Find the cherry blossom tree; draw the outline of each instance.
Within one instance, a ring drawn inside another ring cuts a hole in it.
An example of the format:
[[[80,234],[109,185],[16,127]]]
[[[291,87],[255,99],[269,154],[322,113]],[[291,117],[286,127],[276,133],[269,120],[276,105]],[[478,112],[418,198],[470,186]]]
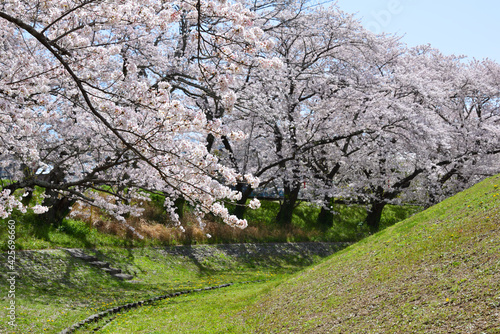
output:
[[[261,31],[252,27],[254,15],[237,2],[199,1],[100,1],[96,0],[38,1],[11,0],[0,4],[1,43],[0,102],[2,106],[0,127],[2,166],[13,171],[9,180],[4,181],[0,212],[3,217],[8,216],[14,207],[26,209],[13,195],[16,190],[27,189],[26,196],[36,185],[45,189],[43,205],[32,208],[39,213],[49,209],[47,219],[59,221],[76,200],[103,208],[109,213],[123,220],[125,215],[141,213],[135,204],[148,199],[144,189],[168,194],[165,204],[175,218],[173,199],[181,196],[195,206],[200,215],[210,211],[233,226],[244,227],[247,222],[230,215],[221,203],[225,200],[237,200],[240,195],[229,187],[244,177],[219,163],[217,157],[209,153],[201,137],[222,135],[235,139],[243,135],[225,130],[219,122],[210,120],[200,108],[198,98],[206,93],[219,103],[230,109],[235,98],[233,92],[227,89],[227,82],[255,57],[259,48],[265,46]],[[248,174],[244,180],[256,184],[257,180]]]
[[[498,157],[499,148],[498,135],[498,119],[499,113],[498,96],[498,64],[487,60],[467,62],[454,56],[444,56],[436,50],[428,47],[421,47],[408,51],[398,59],[388,74],[393,82],[390,93],[395,99],[391,107],[398,103],[404,107],[404,122],[377,134],[374,141],[368,142],[361,154],[354,156],[350,163],[360,167],[350,178],[350,186],[359,202],[369,206],[366,222],[372,233],[378,230],[382,211],[387,203],[397,204],[413,199],[424,205],[434,203],[499,170]]]
[[[340,11],[330,9],[284,15],[283,23],[267,30],[277,45],[272,54],[282,60],[285,66],[272,69],[258,68],[247,76],[234,111],[225,118],[227,124],[247,131],[249,138],[233,146],[227,139],[220,143],[224,158],[236,169],[259,176],[263,185],[272,185],[284,193],[277,221],[289,225],[293,209],[299,197],[321,203],[323,208],[318,219],[319,224],[329,226],[332,216],[330,205],[334,197],[347,198],[349,202],[365,204],[368,208],[367,223],[373,233],[378,230],[382,211],[387,203],[401,203],[402,199],[414,198],[417,192],[420,203],[430,201],[422,176],[428,188],[432,182],[435,195],[441,193],[442,185],[454,176],[455,183],[466,170],[469,176],[480,174],[477,161],[489,162],[480,168],[494,168],[487,157],[498,152],[497,90],[495,81],[497,65],[490,61],[466,64],[454,56],[445,57],[435,50],[425,47],[410,50],[393,38],[371,35]],[[458,121],[444,121],[442,114],[449,113],[447,118],[468,120],[461,113],[471,114],[467,109],[488,109],[488,115],[477,118],[466,125]],[[243,205],[253,189],[240,182],[239,188],[244,194],[239,204]],[[475,76],[489,78],[489,83],[479,86]],[[474,149],[463,146],[463,140],[478,146]],[[244,206],[235,209],[241,217]],[[451,143],[462,147],[451,149]]]
[[[427,70],[435,73],[426,80],[427,85],[422,86],[422,90],[426,89],[428,108],[433,120],[435,133],[441,135],[432,137],[434,144],[434,156],[431,157],[432,171],[429,175],[430,191],[429,203],[434,203],[473,184],[484,177],[498,172],[500,168],[498,153],[500,153],[499,129],[500,121],[500,88],[499,83],[500,65],[487,59],[480,61],[475,60],[469,61],[456,57],[445,57],[436,50],[424,48],[418,51],[417,57],[424,61]],[[439,91],[433,87],[440,87]]]
[[[329,152],[330,158],[342,156],[339,146],[355,142],[355,138],[364,136],[391,125],[391,120],[383,117],[388,101],[382,88],[386,85],[385,78],[380,74],[384,65],[399,53],[396,39],[372,35],[361,27],[352,17],[335,8],[302,11],[300,6],[295,12],[287,11],[273,17],[281,23],[266,30],[276,44],[271,55],[283,61],[283,67],[268,68],[258,67],[248,74],[244,86],[240,88],[238,101],[233,112],[225,117],[225,122],[236,128],[245,129],[249,137],[235,145],[225,141],[221,145],[226,161],[239,170],[251,173],[259,177],[264,185],[273,185],[283,191],[283,198],[277,221],[283,224],[290,224],[293,209],[298,203],[299,193],[304,199],[317,201],[318,196],[323,197],[327,186],[313,186],[319,177],[323,182],[331,182],[337,168],[335,162],[330,168],[325,165],[320,174],[311,160],[319,160],[311,157],[314,152]],[[238,184],[244,195],[238,204],[244,204],[253,189],[244,184]],[[239,206],[236,211],[240,216],[244,207]]]
[[[467,62],[454,56],[447,57],[428,47],[409,49],[393,37],[371,34],[349,15],[334,7],[313,7],[306,1],[258,1],[90,0],[38,1],[8,0],[0,5],[1,44],[0,81],[0,167],[10,174],[2,179],[0,198],[0,217],[8,217],[14,209],[35,211],[49,222],[59,223],[77,201],[102,208],[122,221],[129,215],[140,215],[140,202],[149,200],[149,193],[166,195],[165,206],[175,220],[179,217],[174,204],[179,200],[190,202],[200,217],[210,211],[232,226],[246,227],[242,215],[251,194],[261,183],[261,189],[274,188],[283,193],[277,223],[290,225],[293,210],[301,198],[322,205],[319,221],[329,226],[332,198],[343,197],[370,207],[367,222],[372,231],[377,231],[383,206],[416,196],[431,203],[481,176],[498,171],[500,70],[498,64],[488,60]],[[35,204],[32,195],[36,186],[44,189],[43,200]],[[224,206],[225,200],[238,203],[232,215]],[[256,208],[260,202],[252,200],[249,207]]]

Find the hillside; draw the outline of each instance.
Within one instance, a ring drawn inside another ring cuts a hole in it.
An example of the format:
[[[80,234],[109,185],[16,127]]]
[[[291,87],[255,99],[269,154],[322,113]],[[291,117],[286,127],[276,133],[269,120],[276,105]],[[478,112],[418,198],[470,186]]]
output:
[[[500,333],[500,175],[496,175],[435,206],[335,254],[328,260],[317,266],[300,273],[271,290],[266,296],[243,312],[243,317],[260,333]]]
[[[69,252],[62,249],[25,251],[19,251],[16,255],[16,268],[18,275],[15,283],[16,329],[9,325],[8,310],[11,299],[8,295],[11,284],[8,280],[7,253],[0,253],[0,333],[24,334],[29,333],[58,333],[64,329],[80,322],[95,314],[134,302],[147,300],[171,293],[232,283],[246,291],[250,284],[243,285],[242,282],[263,280],[273,282],[281,280],[293,273],[318,262],[344,246],[340,244],[322,243],[289,243],[285,244],[246,244],[179,246],[156,248],[119,249],[115,248],[94,250],[86,248],[85,253],[97,257],[101,262],[106,262],[113,267],[133,276],[132,280],[123,280],[117,279],[97,266],[71,255],[75,250]],[[99,324],[92,324],[81,332],[93,331]],[[117,333],[135,333],[127,329]],[[139,310],[133,309],[128,312],[134,314]],[[127,312],[121,311],[123,317]]]
[[[288,251],[266,256],[262,245],[190,246],[184,247],[86,250],[134,276],[133,281],[120,281],[102,274],[100,270],[71,257],[64,250],[19,251],[17,264],[20,275],[16,283],[18,333],[58,332],[99,312],[130,303],[175,292],[201,288],[230,282],[235,284],[223,289],[198,291],[159,301],[145,307],[130,309],[80,328],[76,333],[101,331],[108,333],[393,333],[500,333],[500,175],[487,180],[435,206],[333,255],[319,264],[297,273],[305,267],[318,262],[319,258],[298,252],[304,244],[277,244],[271,247],[285,247]],[[238,256],[231,247],[242,248],[240,254],[248,255],[250,247],[257,247],[256,257]],[[5,314],[0,322],[0,333],[7,329]],[[7,295],[7,284],[0,284],[3,296]],[[0,307],[3,311],[9,300],[4,297]],[[7,283],[4,275],[0,275],[0,283]],[[177,254],[177,249],[184,249],[186,253]],[[165,254],[169,248],[176,254]],[[2,263],[7,263],[4,252]]]

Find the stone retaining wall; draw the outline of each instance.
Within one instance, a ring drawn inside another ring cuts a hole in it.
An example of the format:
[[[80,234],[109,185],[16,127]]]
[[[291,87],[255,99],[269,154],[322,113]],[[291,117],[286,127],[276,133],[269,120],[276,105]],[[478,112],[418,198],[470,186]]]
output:
[[[201,260],[205,257],[211,257],[220,254],[224,254],[231,257],[244,258],[255,258],[273,256],[271,257],[288,256],[304,256],[302,257],[315,256],[326,257],[349,245],[349,243],[308,242],[301,243],[276,243],[254,244],[232,244],[210,245],[179,246],[175,246],[164,248],[157,248],[160,253],[164,253],[172,255],[179,255],[191,257]]]

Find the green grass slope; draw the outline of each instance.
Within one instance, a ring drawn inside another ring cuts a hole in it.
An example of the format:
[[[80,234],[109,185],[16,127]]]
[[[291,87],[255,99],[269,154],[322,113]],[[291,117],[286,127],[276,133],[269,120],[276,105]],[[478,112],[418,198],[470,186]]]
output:
[[[244,302],[251,293],[257,297],[260,286],[256,284],[241,284],[247,281],[264,280],[268,283],[280,281],[294,273],[320,261],[322,252],[332,252],[337,248],[333,245],[316,245],[310,248],[291,245],[268,245],[264,246],[248,244],[244,245],[177,247],[85,250],[91,254],[134,276],[132,281],[120,281],[62,250],[20,251],[16,253],[16,270],[18,274],[15,281],[16,328],[10,325],[8,316],[12,298],[8,296],[11,286],[8,280],[7,253],[0,252],[0,334],[56,333],[97,313],[114,307],[171,293],[233,282],[235,290],[245,293]],[[150,305],[143,310],[133,309],[128,312],[122,311],[104,333],[109,332],[109,328],[117,327],[116,333],[141,333],[138,329],[144,326],[139,322],[135,327],[120,327],[136,316],[151,311],[149,316],[137,318],[154,327],[159,327],[149,320],[156,315],[153,311],[163,304]],[[201,295],[214,299],[218,291],[209,290],[216,293],[195,293],[169,299],[170,304],[180,302],[194,312],[193,303],[184,304],[184,300],[199,299]],[[93,329],[103,324],[92,324],[76,333],[94,333]],[[171,315],[176,314],[174,309],[163,321],[170,322],[175,326],[176,322]],[[249,286],[255,286],[256,292],[249,291]],[[189,333],[193,331],[187,330],[179,333]],[[230,305],[237,310],[238,305]],[[207,307],[206,311],[214,310]]]
[[[333,255],[330,259],[282,283],[240,314],[257,333],[500,333],[500,175],[496,175],[435,206]]]

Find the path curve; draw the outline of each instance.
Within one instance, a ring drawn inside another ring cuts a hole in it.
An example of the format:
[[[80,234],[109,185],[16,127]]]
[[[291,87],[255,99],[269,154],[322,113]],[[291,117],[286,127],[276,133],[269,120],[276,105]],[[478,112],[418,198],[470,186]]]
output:
[[[127,310],[139,307],[145,305],[153,303],[157,301],[178,296],[195,292],[199,292],[203,291],[208,290],[218,289],[231,286],[235,284],[244,284],[264,282],[270,280],[256,280],[254,281],[248,281],[233,283],[233,282],[220,285],[201,288],[176,292],[147,299],[122,305],[108,309],[104,311],[94,314],[83,320],[59,332],[59,334],[67,334],[72,333],[76,330],[84,326],[93,322],[97,322],[105,317],[110,315],[115,314],[123,310]]]

